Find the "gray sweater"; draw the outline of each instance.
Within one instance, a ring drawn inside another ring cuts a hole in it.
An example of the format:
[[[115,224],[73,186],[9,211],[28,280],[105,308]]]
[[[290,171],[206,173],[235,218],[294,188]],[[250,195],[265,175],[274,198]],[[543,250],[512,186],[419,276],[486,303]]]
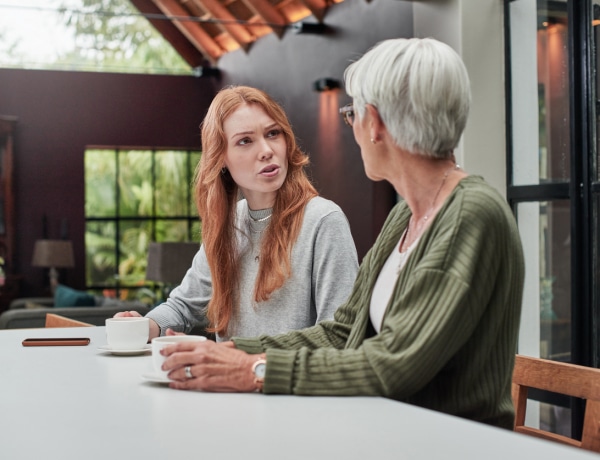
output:
[[[514,411],[511,399],[511,380],[519,326],[524,277],[524,259],[516,222],[505,200],[479,177],[469,176],[460,182],[423,234],[399,275],[384,317],[380,334],[376,334],[370,325],[369,312],[372,290],[381,268],[396,245],[412,214],[405,202],[399,203],[391,213],[375,244],[362,262],[354,289],[347,302],[336,311],[334,321],[323,322],[311,328],[274,337],[234,338],[236,347],[251,353],[267,352],[267,364],[264,392],[312,395],[379,395],[478,421],[511,429]]]
[[[238,202],[237,213],[238,243],[241,258],[240,287],[240,305],[234,312],[226,334],[217,336],[218,341],[228,340],[232,335],[249,337],[264,334],[276,334],[311,326],[322,320],[331,319],[337,307],[345,302],[352,288],[358,268],[357,256],[348,222],[343,212],[335,203],[320,197],[315,197],[307,204],[300,233],[292,251],[291,264],[292,274],[282,287],[274,292],[268,301],[257,303],[253,300],[254,287],[259,265],[258,258],[262,233],[270,221],[253,222],[248,213],[253,212],[255,220],[261,215],[249,210],[245,199]],[[172,291],[167,301],[153,309],[147,316],[157,322],[163,335],[167,327],[179,332],[188,332],[194,327],[205,323],[205,311],[212,294],[211,276],[204,248],[201,246],[181,284]]]

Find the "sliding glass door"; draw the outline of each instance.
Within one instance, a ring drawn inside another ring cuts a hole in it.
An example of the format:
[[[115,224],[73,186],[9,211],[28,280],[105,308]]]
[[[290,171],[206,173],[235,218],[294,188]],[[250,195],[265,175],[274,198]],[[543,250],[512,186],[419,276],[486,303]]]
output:
[[[600,187],[597,156],[598,152],[597,123],[598,97],[597,46],[600,30],[596,23],[600,16],[600,0],[565,0],[559,1],[507,0],[505,4],[506,24],[508,178],[507,196],[517,216],[526,255],[526,284],[519,350],[523,354],[597,367],[599,363],[598,316],[600,297],[600,266],[598,245],[600,241]],[[550,395],[538,395],[529,423],[545,425],[560,433],[578,435],[582,408],[580,401],[560,400]]]

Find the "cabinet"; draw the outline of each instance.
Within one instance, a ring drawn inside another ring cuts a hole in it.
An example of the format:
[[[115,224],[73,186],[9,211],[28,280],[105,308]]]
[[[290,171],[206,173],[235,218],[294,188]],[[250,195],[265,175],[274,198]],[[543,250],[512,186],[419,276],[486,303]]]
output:
[[[3,269],[5,276],[4,280],[0,279],[0,312],[6,309],[11,300],[18,296],[19,286],[19,277],[15,273],[14,265],[15,261],[15,207],[13,178],[14,154],[14,136],[17,118],[9,116],[0,116],[0,256],[4,261]]]

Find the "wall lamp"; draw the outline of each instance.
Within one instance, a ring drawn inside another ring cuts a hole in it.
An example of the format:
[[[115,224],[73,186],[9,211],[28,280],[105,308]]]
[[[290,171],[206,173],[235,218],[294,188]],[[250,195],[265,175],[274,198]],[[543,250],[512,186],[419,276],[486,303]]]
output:
[[[193,75],[196,77],[214,77],[220,80],[221,74],[220,68],[203,66],[198,66],[193,69]]]
[[[317,80],[313,83],[313,87],[314,91],[321,92],[329,91],[335,89],[340,88],[340,81],[330,78],[322,78]]]
[[[323,35],[331,33],[333,30],[332,28],[323,23],[316,23],[298,22],[292,24],[289,26],[295,33],[300,34],[316,34]]]

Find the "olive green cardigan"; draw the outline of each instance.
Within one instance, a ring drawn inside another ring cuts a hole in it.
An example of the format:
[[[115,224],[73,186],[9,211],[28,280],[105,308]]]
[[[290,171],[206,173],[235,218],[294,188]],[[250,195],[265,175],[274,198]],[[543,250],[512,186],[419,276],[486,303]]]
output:
[[[375,335],[369,319],[369,308],[372,291],[381,268],[398,241],[411,215],[406,203],[401,202],[392,210],[374,246],[363,259],[351,296],[336,312],[334,319],[306,329],[272,337],[234,338],[236,347],[254,354],[266,351],[267,365],[264,392],[305,395],[379,395],[498,426],[512,428],[514,413],[510,392],[523,292],[524,264],[521,244],[515,220],[505,200],[479,177],[470,175],[459,183],[423,235],[400,274],[382,323],[381,332]]]

